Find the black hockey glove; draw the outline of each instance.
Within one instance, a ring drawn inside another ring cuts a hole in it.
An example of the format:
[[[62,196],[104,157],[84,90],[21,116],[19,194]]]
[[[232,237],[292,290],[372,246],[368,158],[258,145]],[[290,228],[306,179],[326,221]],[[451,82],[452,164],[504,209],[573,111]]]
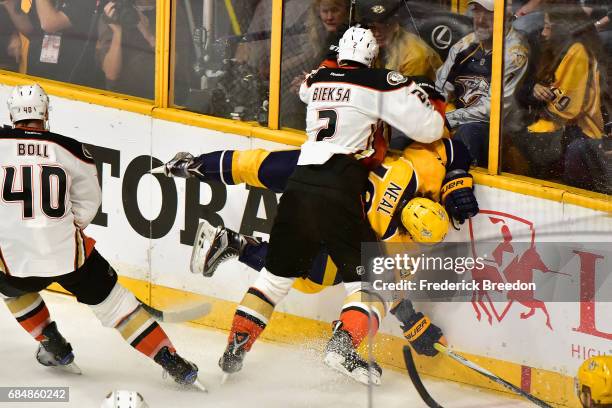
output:
[[[431,322],[429,318],[420,312],[415,312],[410,302],[406,300],[403,300],[392,307],[391,312],[402,323],[400,326],[404,332],[404,336],[410,343],[412,347],[418,354],[433,357],[439,353],[434,347],[434,343],[440,343],[446,345],[442,330]]]
[[[428,77],[422,76],[410,76],[409,78],[413,80],[416,84],[428,94],[429,99],[436,101],[446,102],[445,97],[436,89],[435,85]]]
[[[465,220],[474,216],[479,212],[478,203],[473,191],[473,180],[471,175],[464,170],[457,169],[448,173],[445,178],[441,190],[441,201],[444,205],[450,217],[457,220],[460,224],[464,224]]]
[[[164,174],[169,177],[176,177],[187,178],[196,176],[202,173],[199,171],[200,163],[197,163],[196,158],[188,152],[178,152],[171,160],[163,165],[162,168]]]

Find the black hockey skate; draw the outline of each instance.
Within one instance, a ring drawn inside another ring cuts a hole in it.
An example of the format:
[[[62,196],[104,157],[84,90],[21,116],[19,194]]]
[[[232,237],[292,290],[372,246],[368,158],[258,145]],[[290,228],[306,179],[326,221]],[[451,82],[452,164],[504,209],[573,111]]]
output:
[[[39,363],[45,366],[52,367],[56,367],[64,371],[76,374],[82,374],[81,370],[74,362],[74,356],[72,347],[58,331],[56,323],[52,322],[43,329],[42,334],[45,337],[40,341],[36,356]]]
[[[374,361],[369,364],[358,354],[353,345],[351,336],[347,331],[342,329],[342,321],[335,321],[334,324],[333,334],[326,347],[326,353],[324,361],[328,366],[348,376],[365,385],[381,385],[382,368]]]
[[[214,227],[205,220],[199,226],[196,236],[196,240],[192,254],[191,269],[193,273],[201,273],[206,277],[211,277],[221,263],[233,258],[239,257],[247,243],[251,242],[258,242],[256,238],[243,235],[232,230],[222,226]],[[202,253],[207,240],[210,246],[202,258]]]
[[[185,385],[192,385],[192,384],[205,391],[207,390],[202,384],[197,381],[198,373],[198,367],[194,364],[184,359],[175,352],[171,352],[167,346],[165,346],[154,356],[154,361],[163,367],[163,368],[178,384]]]
[[[235,333],[231,343],[229,343],[225,351],[219,361],[219,366],[224,373],[222,380],[222,384],[226,381],[230,374],[236,373],[242,369],[244,359],[247,352],[245,347],[250,337],[250,335],[246,333]]]

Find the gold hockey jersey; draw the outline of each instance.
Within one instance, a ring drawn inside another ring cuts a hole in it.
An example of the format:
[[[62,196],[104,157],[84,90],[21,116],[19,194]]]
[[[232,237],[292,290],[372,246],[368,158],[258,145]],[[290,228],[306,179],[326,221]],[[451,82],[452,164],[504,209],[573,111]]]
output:
[[[601,108],[600,72],[597,61],[591,57],[582,43],[575,43],[570,47],[557,68],[554,75],[554,81],[550,86],[556,97],[546,105],[547,117],[543,117],[528,127],[531,132],[551,132],[559,129],[565,124],[574,124],[580,127],[583,133],[589,137],[599,140],[603,134],[603,127],[604,123]]]

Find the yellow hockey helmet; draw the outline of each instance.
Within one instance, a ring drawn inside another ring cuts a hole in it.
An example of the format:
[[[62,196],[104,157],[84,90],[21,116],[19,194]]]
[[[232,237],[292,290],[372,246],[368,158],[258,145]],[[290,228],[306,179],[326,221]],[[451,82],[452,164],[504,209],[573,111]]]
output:
[[[402,209],[401,218],[402,223],[414,241],[418,243],[433,244],[440,242],[445,238],[449,228],[449,218],[447,213],[443,206],[438,203],[426,198],[418,197],[409,201],[406,206]]]
[[[587,359],[583,362],[578,371],[575,384],[577,394],[584,408],[612,406],[612,356],[598,356]]]

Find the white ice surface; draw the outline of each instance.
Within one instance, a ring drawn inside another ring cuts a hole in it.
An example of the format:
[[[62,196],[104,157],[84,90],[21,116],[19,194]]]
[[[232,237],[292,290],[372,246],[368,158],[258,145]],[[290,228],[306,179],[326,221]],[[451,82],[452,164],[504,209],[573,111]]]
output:
[[[68,386],[70,390],[70,403],[0,403],[0,407],[14,408],[21,407],[65,407],[98,408],[107,393],[114,389],[128,389],[140,391],[151,408],[198,407],[264,407],[268,408],[307,407],[368,407],[367,388],[327,368],[322,362],[319,352],[306,348],[259,342],[248,355],[243,370],[229,379],[224,385],[220,385],[221,375],[217,362],[226,344],[226,333],[174,324],[163,325],[179,353],[197,364],[200,369],[200,378],[211,391],[207,394],[194,390],[181,388],[168,379],[163,379],[161,369],[153,362],[132,349],[115,330],[103,328],[90,310],[73,299],[62,295],[42,293],[52,315],[61,331],[74,348],[77,362],[83,371],[81,376],[65,373],[39,365],[34,358],[36,343],[16,322],[5,307],[0,305],[0,386]],[[434,398],[445,408],[508,407],[518,408],[532,406],[520,400],[508,398],[501,394],[482,392],[475,388],[444,381],[426,379],[424,383]],[[386,369],[383,374],[383,385],[374,389],[373,408],[426,407],[419,397],[406,374]]]

